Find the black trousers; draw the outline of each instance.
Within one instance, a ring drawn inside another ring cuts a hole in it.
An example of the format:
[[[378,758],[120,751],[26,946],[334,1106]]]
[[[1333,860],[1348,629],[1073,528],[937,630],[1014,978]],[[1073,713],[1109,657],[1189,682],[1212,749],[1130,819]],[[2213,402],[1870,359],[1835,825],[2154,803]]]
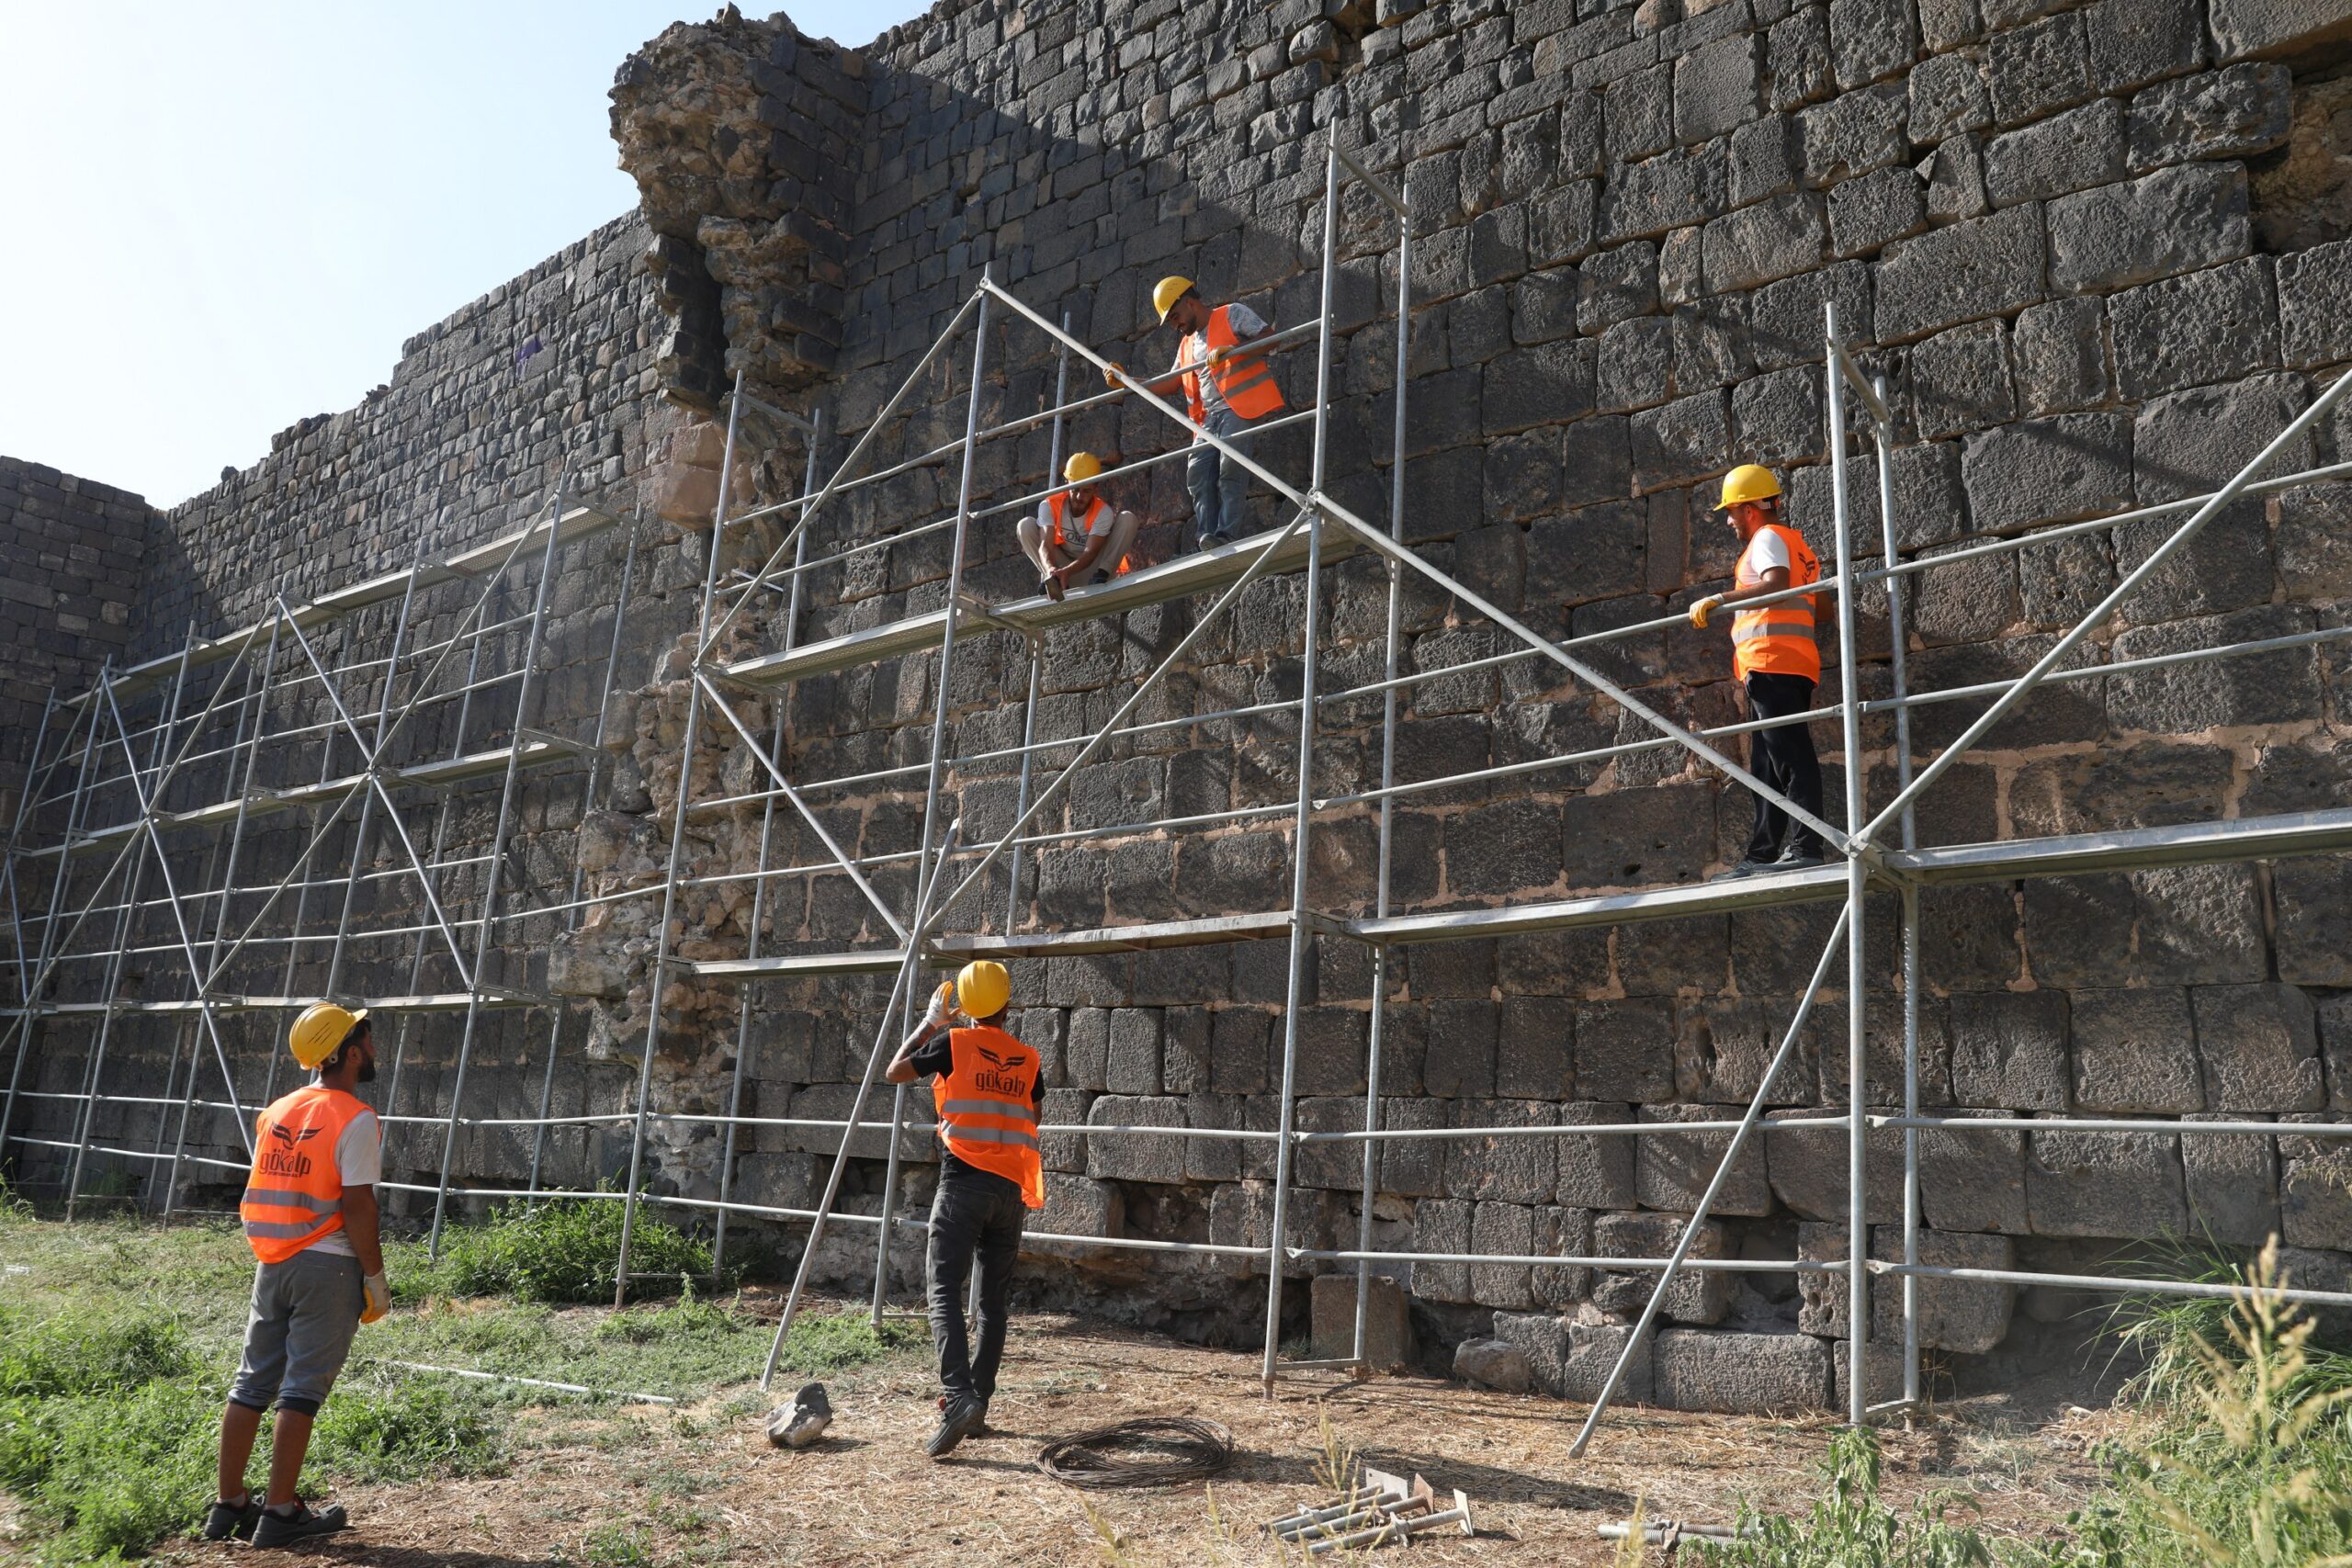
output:
[[[951,1400],[976,1395],[984,1404],[992,1397],[1007,1334],[1010,1290],[1026,1210],[1016,1184],[984,1172],[958,1172],[944,1171],[932,1209],[927,1264],[928,1306],[942,1388]],[[967,1342],[964,1298],[967,1275],[976,1264],[979,1273],[976,1349]]]
[[[1817,817],[1821,812],[1823,793],[1821,772],[1808,724],[1801,721],[1751,732],[1747,765],[1756,777]],[[1793,826],[1793,838],[1786,847],[1792,852],[1819,856],[1823,847],[1816,832],[1792,822],[1784,810],[1762,795],[1754,795],[1754,825],[1747,854],[1751,861],[1770,862],[1778,858]],[[1747,676],[1746,688],[1751,718],[1761,720],[1801,712],[1814,705],[1816,682],[1801,675],[1758,672]]]

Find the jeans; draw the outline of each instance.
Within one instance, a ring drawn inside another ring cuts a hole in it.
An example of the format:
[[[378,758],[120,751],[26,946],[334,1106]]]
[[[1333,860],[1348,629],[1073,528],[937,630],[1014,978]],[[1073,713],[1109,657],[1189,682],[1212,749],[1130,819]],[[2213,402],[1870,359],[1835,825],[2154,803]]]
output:
[[[1187,460],[1187,484],[1192,502],[1197,540],[1205,546],[1214,535],[1238,536],[1247,533],[1249,472],[1205,441],[1194,445]],[[1204,423],[1208,431],[1243,449],[1249,448],[1249,423],[1224,407],[1211,411]]]
[[[1756,777],[1817,817],[1821,812],[1822,777],[1808,723],[1802,721],[1751,732],[1747,767]],[[1793,823],[1784,810],[1761,795],[1754,795],[1754,823],[1747,855],[1750,861],[1770,862],[1782,852],[1783,839],[1793,827],[1791,852],[1818,856],[1822,852],[1821,840],[1812,829]],[[1816,682],[1799,674],[1756,672],[1747,676],[1746,688],[1752,719],[1767,719],[1804,711],[1813,705]]]
[[[1011,1284],[1026,1211],[1018,1186],[986,1173],[963,1174],[944,1170],[933,1204],[927,1263],[929,1311],[942,1387],[951,1401],[975,1396],[984,1404],[991,1399],[1006,1337]],[[977,1262],[978,1275],[976,1356],[967,1338],[964,1295],[967,1274]]]
[[[230,1402],[259,1411],[275,1402],[279,1409],[315,1416],[347,1358],[365,1303],[362,1274],[356,1258],[308,1247],[277,1263],[262,1263],[256,1269],[241,1364],[228,1396]]]

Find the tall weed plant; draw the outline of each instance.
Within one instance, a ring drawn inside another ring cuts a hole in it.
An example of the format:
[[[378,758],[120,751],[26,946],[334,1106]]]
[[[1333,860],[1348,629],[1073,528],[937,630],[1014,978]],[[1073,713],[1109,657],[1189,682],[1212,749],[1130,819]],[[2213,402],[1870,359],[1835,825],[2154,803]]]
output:
[[[495,1210],[484,1224],[449,1231],[439,1282],[458,1295],[501,1295],[531,1302],[594,1303],[613,1299],[624,1206],[605,1200],[547,1203],[534,1209],[513,1203]],[[713,1267],[709,1247],[640,1211],[631,1235],[631,1276],[634,1282],[709,1275]]]

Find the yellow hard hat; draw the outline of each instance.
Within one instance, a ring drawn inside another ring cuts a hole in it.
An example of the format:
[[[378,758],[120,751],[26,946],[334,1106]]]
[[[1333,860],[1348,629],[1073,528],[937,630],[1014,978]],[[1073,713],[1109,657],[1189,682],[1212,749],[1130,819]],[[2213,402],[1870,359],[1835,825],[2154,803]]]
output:
[[[1077,451],[1072,454],[1064,465],[1063,475],[1065,481],[1075,484],[1096,478],[1103,471],[1102,462],[1093,453],[1086,451]]]
[[[1164,323],[1173,305],[1182,298],[1196,287],[1192,279],[1172,275],[1160,279],[1153,290],[1153,300],[1159,321]]]
[[[959,973],[956,983],[957,1005],[963,1012],[976,1020],[991,1017],[1005,1008],[1010,997],[1009,976],[1003,965],[994,961],[978,960],[967,964]]]
[[[298,1018],[289,1031],[288,1043],[291,1054],[304,1069],[315,1069],[333,1055],[355,1028],[369,1016],[366,1008],[354,1011],[330,1002],[317,1002],[306,1009]]]
[[[1781,496],[1782,489],[1775,475],[1768,468],[1758,465],[1748,464],[1736,467],[1728,472],[1723,481],[1720,503],[1711,510],[1724,511],[1736,504]]]

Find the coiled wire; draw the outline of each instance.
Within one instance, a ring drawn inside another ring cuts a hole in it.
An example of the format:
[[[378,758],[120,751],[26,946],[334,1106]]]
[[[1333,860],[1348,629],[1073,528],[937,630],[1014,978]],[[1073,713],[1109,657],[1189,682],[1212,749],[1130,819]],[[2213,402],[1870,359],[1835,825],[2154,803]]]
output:
[[[1072,1486],[1086,1489],[1113,1489],[1172,1484],[1204,1479],[1223,1472],[1232,1461],[1235,1447],[1230,1430],[1216,1423],[1192,1417],[1144,1417],[1052,1439],[1038,1453],[1035,1465],[1044,1474]]]

